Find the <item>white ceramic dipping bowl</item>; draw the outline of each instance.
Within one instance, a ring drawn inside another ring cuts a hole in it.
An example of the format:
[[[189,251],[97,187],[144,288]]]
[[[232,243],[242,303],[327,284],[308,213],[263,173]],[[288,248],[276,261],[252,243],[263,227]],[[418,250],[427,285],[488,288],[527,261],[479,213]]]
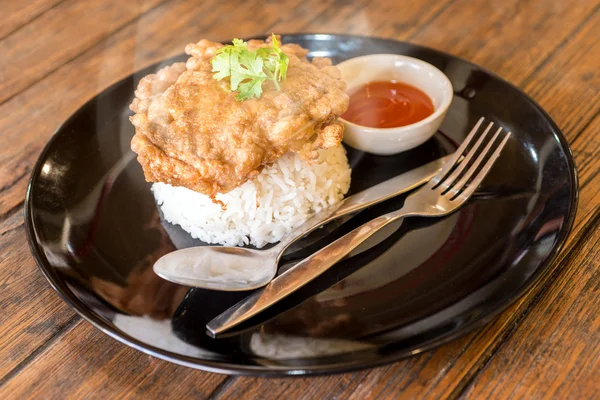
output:
[[[448,78],[439,69],[428,63],[418,59],[402,55],[386,54],[376,54],[349,59],[337,65],[348,86],[347,93],[351,94],[356,88],[373,81],[381,81],[392,80],[408,84],[419,89],[429,96],[432,101],[434,108],[433,114],[418,122],[405,126],[393,128],[375,128],[358,125],[341,118],[345,125],[344,142],[356,149],[380,155],[393,155],[411,149],[425,142],[435,134],[445,117],[453,97],[453,88]]]

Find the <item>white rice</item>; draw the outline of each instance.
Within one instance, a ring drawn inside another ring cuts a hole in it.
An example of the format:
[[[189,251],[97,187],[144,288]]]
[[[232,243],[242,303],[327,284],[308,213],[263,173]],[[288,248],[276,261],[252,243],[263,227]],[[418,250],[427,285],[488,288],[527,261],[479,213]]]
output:
[[[162,209],[165,219],[171,223],[179,225],[193,237],[207,243],[233,246],[251,244],[259,248],[269,243],[277,242],[308,219],[313,214],[340,201],[349,189],[351,172],[344,148],[340,145],[334,149],[320,150],[319,160],[308,164],[295,153],[287,153],[275,163],[267,167],[254,179],[226,194],[218,194],[216,198],[226,205],[225,211],[206,195],[181,187],[175,187],[162,183],[153,183],[152,190],[156,200]]]

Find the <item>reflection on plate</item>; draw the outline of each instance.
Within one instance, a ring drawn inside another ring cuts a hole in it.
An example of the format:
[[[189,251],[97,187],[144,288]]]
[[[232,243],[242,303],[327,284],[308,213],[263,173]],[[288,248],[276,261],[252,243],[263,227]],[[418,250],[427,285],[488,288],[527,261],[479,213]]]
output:
[[[274,360],[295,359],[301,359],[322,356],[328,356],[368,349],[375,346],[361,342],[337,339],[329,339],[265,334],[255,333],[251,337],[249,346],[253,353],[261,357]]]
[[[153,319],[147,316],[141,317],[137,317],[120,314],[116,314],[112,322],[116,327],[125,333],[149,345],[165,350],[182,355],[200,357],[206,353],[199,348],[195,346],[188,344],[174,335],[170,319],[159,320]]]
[[[457,223],[460,214],[454,214],[441,220],[438,224],[409,232],[399,241],[365,268],[360,269],[333,287],[315,296],[316,301],[329,301],[339,298],[348,297],[356,294],[375,290],[396,280],[409,273],[424,263],[440,250],[442,246],[446,245],[450,248],[453,243],[448,240]],[[397,224],[389,224],[388,230],[384,229],[365,242],[365,247],[372,247],[372,242],[379,242],[386,238],[398,228]],[[357,252],[363,249],[359,247]]]

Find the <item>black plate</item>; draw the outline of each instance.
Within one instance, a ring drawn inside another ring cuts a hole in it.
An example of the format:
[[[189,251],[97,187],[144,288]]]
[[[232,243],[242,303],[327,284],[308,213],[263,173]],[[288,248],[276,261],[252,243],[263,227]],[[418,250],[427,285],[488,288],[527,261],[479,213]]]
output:
[[[216,372],[270,375],[331,373],[376,366],[430,349],[479,327],[525,292],[544,272],[564,242],[573,223],[577,202],[577,178],[570,150],[560,130],[537,104],[515,87],[471,63],[431,49],[390,40],[340,35],[284,35],[283,42],[294,42],[311,50],[311,55],[331,57],[335,62],[370,53],[400,53],[423,59],[444,71],[454,86],[455,98],[439,133],[424,145],[398,156],[379,157],[348,149],[353,173],[351,191],[358,191],[452,151],[481,115],[513,132],[507,147],[473,200],[459,212],[440,220],[411,219],[386,231],[374,242],[266,314],[250,322],[247,331],[217,341],[205,335],[204,324],[247,294],[192,290],[159,280],[150,269],[154,260],[174,248],[197,244],[178,228],[162,221],[140,167],[134,160],[128,145],[134,130],[128,120],[128,108],[139,78],[184,57],[180,56],[148,68],[113,85],[83,106],[59,129],[41,155],[33,171],[26,201],[26,226],[35,260],[55,290],[84,318],[117,340],[154,356],[180,364]],[[402,206],[402,199],[393,199],[306,239],[301,250],[286,255],[286,261],[297,259],[374,216]]]

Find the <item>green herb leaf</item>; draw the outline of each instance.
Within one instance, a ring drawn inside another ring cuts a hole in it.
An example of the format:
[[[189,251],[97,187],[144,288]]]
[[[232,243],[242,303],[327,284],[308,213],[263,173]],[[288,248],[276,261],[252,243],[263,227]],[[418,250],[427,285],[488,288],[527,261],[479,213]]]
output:
[[[231,75],[231,68],[232,62],[231,58],[234,56],[237,57],[237,53],[235,56],[233,53],[233,47],[223,47],[216,54],[211,61],[213,67],[212,71],[217,73],[214,74],[214,79],[220,80]]]
[[[239,84],[238,95],[236,96],[236,100],[241,101],[249,99],[253,97],[260,98],[262,91],[262,85],[266,78],[259,78],[255,79]]]
[[[245,42],[239,39],[234,39],[231,45],[225,46],[219,49],[211,61],[212,66],[213,78],[219,80],[230,77],[230,91],[238,91],[237,100],[242,101],[254,97],[259,98],[262,94],[262,85],[265,80],[272,80],[279,91],[279,81],[286,78],[289,59],[281,50],[275,35],[273,33],[271,46],[249,51]]]

